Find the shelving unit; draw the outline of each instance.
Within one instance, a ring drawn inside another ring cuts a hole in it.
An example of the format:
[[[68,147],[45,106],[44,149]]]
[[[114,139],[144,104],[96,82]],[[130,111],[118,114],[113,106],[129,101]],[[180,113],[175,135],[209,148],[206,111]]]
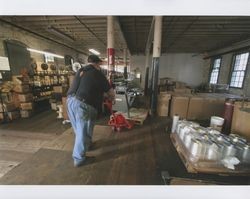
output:
[[[56,86],[61,86],[68,83],[68,73],[64,72],[56,71],[41,71],[37,73],[36,73],[31,77],[30,78],[30,83],[34,97],[34,102],[36,102],[50,99],[53,91],[53,87]]]

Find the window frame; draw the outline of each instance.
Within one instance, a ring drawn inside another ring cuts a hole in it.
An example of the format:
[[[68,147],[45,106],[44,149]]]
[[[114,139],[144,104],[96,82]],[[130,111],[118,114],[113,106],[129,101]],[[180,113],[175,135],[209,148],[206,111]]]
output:
[[[209,84],[218,84],[218,82],[220,74],[221,67],[222,61],[222,56],[215,56],[217,57],[213,57],[211,60],[210,71],[210,73],[208,81]],[[210,83],[211,79],[212,72],[214,68],[214,67],[215,60],[219,59],[220,59],[220,64],[219,68],[218,75],[216,83]]]
[[[248,70],[248,66],[249,62],[250,52],[249,50],[247,50],[243,51],[235,52],[233,55],[231,65],[231,69],[229,78],[228,82],[229,86],[229,88],[238,89],[243,89],[245,84],[245,81]],[[246,69],[244,71],[244,75],[242,83],[242,86],[240,87],[231,86],[232,75],[235,70],[234,69],[235,65],[234,65],[236,60],[236,56],[238,55],[245,54],[243,53],[248,53],[248,57],[246,65]]]

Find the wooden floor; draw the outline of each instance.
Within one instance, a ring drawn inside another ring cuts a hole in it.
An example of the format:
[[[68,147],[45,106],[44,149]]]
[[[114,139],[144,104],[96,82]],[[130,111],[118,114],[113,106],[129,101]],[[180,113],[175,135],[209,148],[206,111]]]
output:
[[[62,125],[62,120],[56,118],[57,114],[53,111],[46,111],[32,117],[28,119],[21,119],[13,121],[9,123],[0,124],[0,177],[1,177],[25,160],[29,158],[44,145],[59,137],[65,131],[70,128],[70,125]]]
[[[12,132],[11,125],[15,126],[15,124],[7,125],[3,128],[9,130],[9,133],[2,133],[2,126],[0,126],[1,132],[0,151],[0,161],[12,162],[12,166],[0,180],[0,184],[37,185],[43,184],[50,185],[83,185],[87,184],[92,185],[115,185],[119,184],[126,185],[164,185],[161,175],[161,171],[168,171],[171,177],[177,177],[189,179],[194,179],[210,181],[217,184],[250,184],[250,177],[219,176],[206,174],[189,174],[186,170],[170,140],[169,134],[166,132],[166,128],[169,124],[169,120],[165,118],[148,118],[144,125],[136,127],[129,131],[125,130],[120,133],[112,132],[110,127],[99,124],[94,128],[94,149],[86,155],[93,157],[83,166],[78,168],[74,168],[71,156],[74,137],[72,130],[68,126],[64,126],[59,122],[53,125],[55,129],[46,126],[42,129],[38,129],[42,126],[37,120],[33,122],[39,126],[37,130],[31,125],[24,128],[19,122],[21,131]],[[53,120],[52,113],[47,112],[47,120],[39,116],[36,118],[43,121],[49,125],[49,120]],[[64,129],[63,134],[60,133],[60,129]],[[34,133],[29,129],[33,129]]]

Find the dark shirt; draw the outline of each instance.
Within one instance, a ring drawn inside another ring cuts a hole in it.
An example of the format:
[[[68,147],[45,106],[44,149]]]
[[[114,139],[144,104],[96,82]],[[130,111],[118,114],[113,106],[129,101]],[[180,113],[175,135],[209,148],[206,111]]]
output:
[[[98,110],[98,112],[100,112],[102,108],[103,96],[104,92],[108,92],[111,87],[110,86],[108,81],[104,75],[101,71],[96,69],[95,67],[91,65],[87,65],[80,69],[78,71],[76,74],[71,86],[68,91],[67,95],[71,95],[74,94],[78,97],[76,98],[84,99],[86,103],[92,106]],[[80,76],[81,72],[83,72],[82,76]]]

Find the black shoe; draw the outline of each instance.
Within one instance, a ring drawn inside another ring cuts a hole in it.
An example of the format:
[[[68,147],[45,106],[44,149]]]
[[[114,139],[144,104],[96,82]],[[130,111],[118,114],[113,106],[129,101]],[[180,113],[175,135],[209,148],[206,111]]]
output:
[[[79,162],[75,161],[74,162],[74,167],[79,167],[93,163],[95,161],[95,157],[91,156],[86,156],[85,160],[83,161],[77,161]]]
[[[75,161],[74,159],[74,167],[79,167],[83,165],[84,165],[86,160],[82,161]]]

